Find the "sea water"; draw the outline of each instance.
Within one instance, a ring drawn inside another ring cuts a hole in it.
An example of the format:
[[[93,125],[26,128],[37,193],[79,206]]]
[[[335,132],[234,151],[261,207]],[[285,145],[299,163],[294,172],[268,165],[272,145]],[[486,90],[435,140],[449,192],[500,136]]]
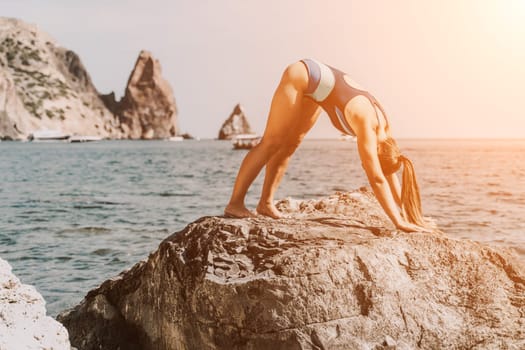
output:
[[[247,151],[233,151],[231,143],[210,140],[176,142],[154,141],[107,141],[81,144],[0,142],[0,257],[10,262],[16,275],[25,283],[34,285],[46,299],[48,313],[54,316],[61,311],[78,303],[90,289],[146,257],[164,238],[202,216],[220,215],[229,197],[238,168]],[[525,257],[525,140],[398,140],[402,150],[414,162],[420,186],[425,215],[433,217],[448,236],[484,242],[488,245],[510,247]],[[367,185],[354,142],[334,140],[305,140],[293,157],[275,198],[291,197],[301,199],[326,196],[337,191],[348,191]],[[256,205],[262,182],[260,175],[248,193],[247,205],[252,208]]]

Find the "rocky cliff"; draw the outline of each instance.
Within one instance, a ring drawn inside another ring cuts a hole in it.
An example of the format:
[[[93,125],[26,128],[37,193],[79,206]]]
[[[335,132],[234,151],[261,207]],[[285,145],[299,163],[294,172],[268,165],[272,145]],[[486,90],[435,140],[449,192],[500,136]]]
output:
[[[10,265],[5,261],[0,258],[0,349],[4,350],[21,349],[39,349],[70,350],[70,345],[67,330],[59,323],[50,317],[46,316],[45,302],[41,295],[32,286],[21,284],[18,278],[12,274]]]
[[[101,136],[105,138],[166,138],[176,133],[176,106],[171,89],[161,77],[158,62],[145,53],[141,53],[127,86],[124,98],[117,105],[117,110],[109,110],[106,105],[111,106],[111,95],[100,96],[77,54],[60,46],[48,35],[35,26],[16,19],[0,17],[0,139],[25,139],[34,132],[41,129],[59,130],[66,134]]]
[[[235,135],[244,134],[253,134],[244,111],[240,104],[237,104],[230,115],[220,128],[218,138],[220,140],[228,140],[232,139]]]
[[[160,63],[148,51],[141,51],[127,83],[124,96],[119,102],[115,101],[114,94],[107,95],[102,97],[106,105],[119,119],[129,137],[135,139],[157,139],[168,138],[177,134],[177,110],[173,92],[169,84],[162,76]]]
[[[305,202],[281,201],[278,206],[290,217],[276,220],[259,217],[251,219],[232,219],[221,217],[204,217],[164,240],[156,251],[143,261],[88,293],[82,303],[58,317],[69,330],[72,344],[80,349],[395,349],[525,349],[525,267],[508,252],[499,251],[471,241],[452,239],[438,233],[426,234],[421,233],[407,234],[394,231],[370,192],[358,191]]]
[[[50,37],[35,26],[16,19],[0,18],[0,138],[17,139],[25,139],[30,134],[39,129],[60,130],[65,133],[84,135],[94,135],[111,138],[126,137],[122,134],[118,121],[105,107],[79,58],[74,52],[61,47]]]

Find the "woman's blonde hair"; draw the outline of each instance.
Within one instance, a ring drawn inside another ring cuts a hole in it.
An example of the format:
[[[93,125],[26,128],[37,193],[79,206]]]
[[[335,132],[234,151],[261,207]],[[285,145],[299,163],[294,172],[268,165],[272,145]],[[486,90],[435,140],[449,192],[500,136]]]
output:
[[[403,217],[408,221],[419,226],[426,226],[422,211],[419,189],[413,164],[409,159],[402,155],[397,144],[393,138],[389,137],[384,141],[378,143],[378,155],[382,170],[385,175],[395,174],[403,164],[401,200],[401,209]]]

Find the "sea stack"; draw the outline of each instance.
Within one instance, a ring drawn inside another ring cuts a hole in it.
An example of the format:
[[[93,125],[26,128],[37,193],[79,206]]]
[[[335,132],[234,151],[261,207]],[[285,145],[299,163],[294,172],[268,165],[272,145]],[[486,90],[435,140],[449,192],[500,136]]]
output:
[[[237,104],[230,115],[227,119],[223,124],[219,132],[218,137],[219,140],[230,140],[236,136],[242,134],[254,134],[249,124],[244,110],[240,104]]]
[[[289,218],[276,220],[262,217],[243,219],[204,217],[165,239],[147,259],[88,293],[80,305],[58,317],[68,329],[72,345],[80,349],[250,349],[255,350],[280,349],[525,349],[525,272],[523,263],[510,253],[467,240],[449,238],[441,233],[402,233],[395,230],[370,191],[361,190],[308,201],[285,200],[276,204]]]
[[[117,102],[113,93],[105,95],[100,95],[77,54],[59,45],[48,35],[35,26],[17,19],[0,17],[0,139],[23,140],[40,130],[58,131],[64,135],[95,136],[111,139],[162,139],[177,135],[177,110],[172,90],[168,83],[162,76],[159,62],[146,51],[141,52],[131,74],[122,100]]]
[[[79,57],[72,51],[59,46],[50,36],[40,30],[37,26],[28,24],[18,19],[0,17],[0,139],[25,139],[34,132],[41,129],[60,130],[66,134],[92,135],[108,138],[122,138],[122,134],[118,120],[105,107]]]
[[[171,86],[162,76],[160,63],[147,51],[142,50],[138,57],[127,84],[124,97],[117,103],[113,94],[102,96],[105,104],[118,118],[126,134],[133,139],[162,139],[177,135],[177,109]]]

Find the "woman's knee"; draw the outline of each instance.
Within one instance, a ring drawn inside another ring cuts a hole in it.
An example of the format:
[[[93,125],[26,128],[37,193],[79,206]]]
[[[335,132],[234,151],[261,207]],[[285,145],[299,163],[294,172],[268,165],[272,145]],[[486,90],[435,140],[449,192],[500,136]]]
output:
[[[306,66],[302,62],[298,61],[298,62],[293,63],[288,66],[283,73],[281,82],[284,83],[293,85],[298,91],[305,91],[308,85],[308,72]]]
[[[284,142],[281,148],[285,154],[290,155],[294,153],[300,145],[302,141],[303,137],[299,137],[297,138],[291,139]]]
[[[284,138],[271,137],[269,138],[263,138],[259,144],[258,147],[264,148],[266,152],[270,154],[274,154],[279,153],[282,155],[289,156],[293,154],[302,142],[302,137],[298,138],[290,139]]]
[[[257,146],[258,147],[265,149],[265,151],[272,154],[277,152],[283,148],[284,144],[284,140],[281,138],[276,137],[272,136],[273,137],[269,137],[265,136],[267,137],[263,137],[261,141]]]

